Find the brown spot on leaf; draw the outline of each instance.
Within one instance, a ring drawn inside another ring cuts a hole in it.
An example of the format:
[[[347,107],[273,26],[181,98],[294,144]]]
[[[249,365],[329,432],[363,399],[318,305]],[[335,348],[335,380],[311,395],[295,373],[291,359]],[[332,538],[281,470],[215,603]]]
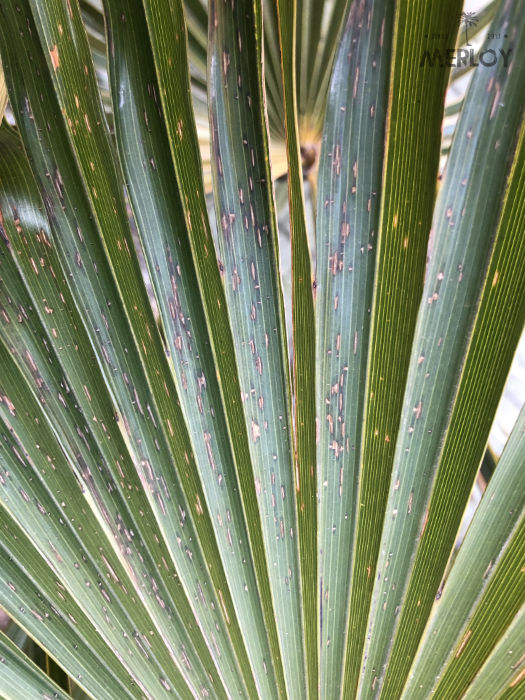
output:
[[[58,49],[57,45],[55,44],[49,51],[50,56],[53,68],[55,72],[59,68],[60,64]]]

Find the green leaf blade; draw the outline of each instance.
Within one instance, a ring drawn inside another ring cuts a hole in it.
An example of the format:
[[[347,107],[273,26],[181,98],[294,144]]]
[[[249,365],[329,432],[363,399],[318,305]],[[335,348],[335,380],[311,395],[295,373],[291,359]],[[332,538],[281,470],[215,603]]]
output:
[[[351,3],[334,66],[325,122],[318,179],[316,303],[317,343],[318,478],[319,518],[319,591],[321,628],[320,655],[322,697],[333,697],[340,691],[345,649],[346,616],[340,612],[347,609],[355,521],[366,374],[380,201],[388,88],[390,41],[393,23],[393,6],[389,4],[378,6],[371,3]]]
[[[249,432],[250,446],[273,600],[282,658],[286,660],[287,693],[292,697],[304,695],[304,665],[301,616],[301,581],[297,547],[297,531],[294,492],[291,408],[289,402],[289,376],[282,298],[278,273],[277,235],[264,113],[264,98],[261,71],[253,68],[260,66],[262,37],[261,8],[257,3],[252,9],[231,8],[219,2],[210,4],[210,43],[209,92],[213,174],[221,272],[223,279],[234,341],[246,424]]]
[[[5,111],[7,104],[8,98],[8,94],[4,76],[0,62],[0,122],[3,120]]]
[[[470,685],[463,697],[467,700],[479,699],[480,693],[485,693],[499,700],[518,700],[523,691],[522,683],[525,676],[524,668],[525,654],[525,639],[523,633],[523,629],[525,621],[525,608],[522,608],[515,618],[503,636],[499,641],[497,646]]]
[[[117,556],[123,557],[133,579],[147,581],[144,587],[148,592],[145,601],[152,618],[168,638],[179,627],[173,638],[189,649],[194,646],[185,633],[179,636],[192,615],[191,608],[180,600],[180,588],[167,575],[166,582],[157,578],[158,561],[169,571],[170,553],[164,542],[160,543],[155,531],[146,531],[139,542],[129,532],[139,532],[144,516],[154,521],[139,475],[135,471],[128,447],[118,425],[126,422],[115,408],[105,389],[91,393],[93,385],[104,387],[104,378],[96,364],[79,315],[61,274],[59,261],[51,244],[53,237],[44,219],[35,219],[34,213],[41,205],[16,134],[4,126],[0,131],[0,162],[2,169],[0,203],[0,208],[5,214],[2,220],[12,258],[6,256],[1,265],[3,284],[0,294],[3,321],[2,350],[8,353],[5,364],[15,361],[22,377],[21,386],[46,408],[46,419],[52,424],[55,437],[65,452],[74,475],[68,474],[70,491],[75,494],[78,481],[91,499],[83,508],[92,508],[111,548],[115,547]],[[22,278],[30,279],[37,298],[31,297],[24,288]],[[182,615],[175,624],[172,612],[178,607]],[[34,259],[39,260],[40,272],[35,278]],[[130,502],[125,494],[131,490],[135,497]],[[161,603],[170,610],[168,617],[162,608]],[[63,483],[63,494],[69,493]],[[20,269],[14,267],[18,260]]]
[[[60,592],[63,598],[58,595],[56,577],[45,562],[34,569],[31,576],[28,572],[27,561],[40,561],[40,554],[23,531],[2,507],[0,511],[0,524],[3,542],[7,540],[9,544],[2,544],[1,550],[3,563],[0,579],[5,592],[2,598],[2,606],[19,624],[25,631],[40,642],[51,656],[57,659],[79,686],[94,696],[104,698],[117,694],[125,698],[139,698],[138,685],[133,688],[133,678],[113,654],[107,655],[107,646],[99,637],[89,620],[71,597]],[[100,658],[105,658],[105,663],[101,663]],[[71,621],[69,614],[77,623]]]
[[[201,0],[105,0],[76,0],[0,0],[0,110],[4,74],[16,127],[0,126],[0,604],[26,640],[25,657],[0,639],[9,662],[0,666],[0,696],[50,696],[49,682],[63,683],[73,697],[118,698],[210,697],[313,698],[522,698],[525,675],[523,557],[523,411],[460,549],[454,548],[460,522],[472,508],[471,487],[487,452],[487,436],[525,318],[525,140],[524,59],[515,46],[525,32],[524,0],[495,0],[479,13],[460,13],[460,0],[284,2]],[[497,54],[496,66],[478,60],[469,93],[443,111],[448,68],[460,59],[457,35],[469,38],[496,13],[485,47]],[[288,339],[281,285],[292,298]],[[438,163],[449,163],[436,188]],[[315,159],[325,123],[319,171]],[[318,269],[312,279],[309,243]],[[212,167],[217,216],[212,210]]]
[[[145,2],[146,16],[150,35],[172,158],[187,226],[192,253],[216,365],[218,379],[228,420],[228,429],[237,467],[256,573],[272,655],[272,662],[277,678],[278,692],[283,692],[284,681],[262,536],[260,517],[254,485],[255,480],[237,370],[231,360],[235,353],[224,293],[215,256],[202,185],[197,139],[189,100],[188,77],[184,41],[185,31],[182,10],[179,4],[170,4],[163,2]]]
[[[315,320],[313,298],[313,283],[308,234],[306,223],[302,167],[299,140],[296,63],[295,56],[296,46],[297,2],[283,2],[279,0],[277,4],[278,26],[288,169],[288,201],[290,216],[290,240],[292,269],[293,394],[294,398],[295,476],[302,593],[307,692],[310,697],[318,697],[318,659],[317,582],[317,529],[315,415],[315,382],[311,380],[315,369]]]

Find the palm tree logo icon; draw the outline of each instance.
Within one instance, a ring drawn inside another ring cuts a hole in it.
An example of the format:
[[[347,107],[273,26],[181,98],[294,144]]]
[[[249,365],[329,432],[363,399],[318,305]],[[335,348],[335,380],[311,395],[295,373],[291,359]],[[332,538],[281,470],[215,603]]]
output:
[[[465,31],[465,38],[467,46],[471,46],[468,39],[468,28],[476,25],[478,21],[477,14],[474,12],[463,12],[459,15],[460,17],[460,24],[464,25]]]

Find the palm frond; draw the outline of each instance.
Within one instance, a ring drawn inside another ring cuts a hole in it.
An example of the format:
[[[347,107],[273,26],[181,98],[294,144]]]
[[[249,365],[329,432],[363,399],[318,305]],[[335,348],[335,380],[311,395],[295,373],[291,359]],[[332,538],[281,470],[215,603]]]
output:
[[[0,0],[0,111],[4,114],[3,75],[16,127],[0,126],[0,606],[14,622],[1,634],[0,695],[12,698],[310,698],[518,698],[523,691],[524,409],[499,459],[486,451],[488,436],[525,321],[525,95],[525,58],[517,50],[490,66],[477,66],[468,90],[445,110],[445,93],[456,77],[445,60],[459,26],[469,40],[491,20],[482,50],[498,53],[501,35],[515,48],[525,37],[525,0],[499,0],[477,15],[464,11],[459,0],[293,2],[170,0]],[[467,528],[463,518],[481,466],[485,491]]]

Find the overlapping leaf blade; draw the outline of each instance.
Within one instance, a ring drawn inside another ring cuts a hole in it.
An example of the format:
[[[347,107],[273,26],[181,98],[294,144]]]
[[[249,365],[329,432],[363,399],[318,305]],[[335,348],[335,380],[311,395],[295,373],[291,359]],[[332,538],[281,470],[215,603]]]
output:
[[[245,642],[239,637],[235,642],[241,656],[246,643],[260,693],[272,693],[272,674],[264,671],[264,660],[271,658],[259,598],[259,591],[253,569],[252,557],[226,421],[196,275],[192,267],[191,249],[185,230],[185,223],[158,100],[158,89],[152,55],[147,53],[148,40],[143,13],[138,11],[133,2],[107,4],[112,92],[115,97],[115,118],[117,141],[138,228],[151,276],[181,404],[187,420],[192,427],[192,443],[209,510],[212,514],[218,544]],[[250,38],[244,35],[240,40],[249,46]],[[245,182],[246,196],[248,200],[250,186]],[[249,667],[250,663],[243,658],[242,665]],[[231,169],[225,158],[224,167]],[[267,405],[273,405],[269,396]]]
[[[2,266],[2,274],[6,289],[2,289],[2,301],[6,358],[4,366],[16,361],[25,380],[26,393],[34,386],[35,397],[46,406],[46,420],[52,420],[57,441],[67,452],[76,476],[67,469],[62,477],[62,500],[66,509],[68,495],[78,500],[79,483],[92,500],[81,508],[91,518],[88,506],[95,512],[106,535],[109,549],[114,547],[125,558],[129,573],[120,577],[124,580],[130,575],[133,581],[143,581],[150,613],[167,635],[174,634],[172,608],[180,608],[185,623],[179,617],[179,633],[191,614],[173,574],[167,576],[169,592],[157,575],[159,562],[169,571],[170,554],[164,542],[160,542],[154,530],[142,532],[140,541],[134,541],[134,532],[140,533],[142,520],[150,511],[141,480],[135,471],[115,418],[125,420],[125,414],[118,414],[105,391],[93,391],[93,386],[103,386],[104,380],[94,360],[90,342],[72,300],[52,244],[53,238],[43,218],[35,219],[38,203],[16,136],[3,126],[2,131],[2,205],[4,230],[13,258],[6,258]],[[13,267],[17,260],[26,279],[36,277],[33,288],[38,296],[31,298],[24,290],[22,282]],[[135,494],[129,506],[115,484]],[[183,644],[188,650],[194,645],[183,632]],[[23,438],[34,441],[30,430]],[[117,570],[121,564],[113,562],[110,569]],[[206,654],[203,647],[194,661]],[[143,625],[149,616],[142,612]],[[63,480],[70,477],[68,490]],[[138,614],[137,602],[130,603]],[[11,378],[6,372],[4,384]],[[176,633],[172,642],[178,645]],[[149,522],[155,522],[150,512]]]
[[[493,633],[505,623],[501,604],[488,606],[485,601],[496,572],[500,570],[499,578],[510,580],[513,571],[501,570],[503,554],[511,548],[519,547],[520,531],[519,523],[524,519],[525,491],[524,449],[525,429],[525,410],[522,410],[493,476],[490,481],[445,583],[444,589],[433,611],[404,692],[405,697],[426,697],[436,686],[439,695],[445,668],[450,665],[455,665],[467,643],[471,646],[476,643],[476,637],[472,638],[473,615],[483,607]],[[521,601],[515,590],[513,601],[505,601],[519,607]],[[474,662],[481,665],[485,658],[477,656]],[[486,635],[487,641],[493,635]]]
[[[315,0],[297,0],[297,46],[296,50],[297,80],[297,103],[299,127],[306,142],[317,139],[322,131],[325,106],[337,43],[336,38],[340,36],[340,32],[348,4],[345,0],[338,0],[332,3],[320,3]]]
[[[2,508],[0,512],[0,524],[2,535],[2,569],[0,574],[2,586],[6,591],[2,597],[2,607],[14,618],[56,658],[82,688],[101,698],[116,696],[127,698],[140,697],[139,685],[134,683],[133,677],[114,655],[107,656],[107,645],[101,640],[86,615],[71,597],[57,583],[57,578],[45,563],[34,570],[33,575],[27,574],[28,561],[40,561],[40,554],[24,532]]]
[[[147,619],[135,594],[126,594],[131,584],[123,568],[102,538],[102,531],[93,514],[84,504],[80,486],[48,425],[41,407],[27,390],[6,349],[2,345],[0,355],[6,372],[2,380],[2,415],[4,426],[4,441],[3,460],[7,467],[3,475],[3,487],[5,502],[2,518],[5,522],[7,513],[17,523],[22,526],[44,561],[40,565],[48,566],[57,578],[55,596],[63,599],[65,590],[84,613],[82,633],[89,635],[89,628],[93,625],[91,635],[96,630],[131,675],[152,687],[158,686],[159,695],[163,694],[162,682],[167,683],[166,676],[177,687],[182,680],[159,637],[152,636],[150,652],[144,655],[148,661],[134,659],[135,671],[128,660],[135,656],[136,634],[148,634],[144,626]],[[32,614],[43,624],[48,607],[35,601]],[[41,454],[45,455],[49,467],[36,470]],[[77,618],[68,609],[67,614],[73,625],[77,625]],[[33,563],[33,577],[39,565],[38,561]],[[81,517],[80,531],[74,522]],[[114,585],[108,586],[106,578],[110,579]],[[22,607],[16,617],[26,612]],[[24,560],[31,553],[26,550]],[[201,680],[206,677],[200,670]]]
[[[199,165],[198,148],[193,122],[188,116],[191,110],[189,102],[188,73],[180,68],[186,65],[183,18],[179,4],[145,2],[145,6],[167,131],[170,138],[171,153],[188,230],[191,248],[215,361],[224,406],[228,420],[228,428],[236,465],[249,531],[250,541],[267,631],[271,647],[279,693],[284,686],[283,675],[263,539],[261,535],[261,518],[258,507],[254,472],[248,436],[253,434],[251,422],[247,425],[243,407],[237,367],[232,361],[235,352],[224,293],[215,256],[211,254],[213,243],[209,227]],[[173,44],[172,37],[178,40]]]
[[[499,564],[477,608],[469,621],[464,635],[460,640],[453,657],[440,678],[434,696],[442,700],[449,698],[451,693],[464,693],[473,679],[482,662],[488,658],[495,643],[519,615],[523,606],[523,561],[525,553],[525,527],[523,518],[517,527],[512,541],[502,554]],[[514,677],[510,683],[517,683]]]
[[[375,564],[380,545],[377,526],[383,520],[401,406],[410,355],[410,340],[414,329],[423,278],[427,237],[430,226],[438,161],[438,146],[447,73],[419,69],[419,57],[427,43],[425,33],[429,26],[440,26],[443,30],[433,42],[436,48],[444,50],[447,35],[455,30],[458,2],[452,0],[438,5],[422,2],[396,3],[393,50],[381,202],[380,226],[375,245],[377,246],[369,356],[365,394],[363,435],[361,449],[355,536],[353,542],[353,571],[351,580],[344,677],[341,694],[352,696],[357,685],[363,646],[367,634],[366,620],[375,578]],[[368,162],[356,164],[358,178]],[[357,87],[362,76],[355,74]]]
[[[38,199],[28,186],[30,180],[16,137],[3,127],[2,163],[14,181],[13,185],[2,176],[2,208],[6,215],[3,220],[11,251],[20,261],[23,274],[34,276],[34,260],[38,259],[40,270],[33,288],[41,295],[33,300],[25,292],[11,260],[7,259],[2,266],[3,279],[8,291],[2,290],[5,348],[18,362],[28,387],[34,386],[40,401],[45,402],[47,419],[53,421],[56,437],[67,450],[72,463],[76,465],[77,479],[90,495],[111,543],[116,539],[120,552],[131,558],[126,561],[134,580],[148,580],[153,618],[167,618],[165,633],[172,628],[171,613],[174,598],[181,606],[179,587],[169,583],[170,593],[156,573],[160,561],[169,562],[170,555],[165,543],[159,543],[154,531],[143,533],[139,542],[135,542],[130,532],[140,532],[142,519],[149,509],[140,478],[134,471],[126,446],[115,420],[119,418],[105,391],[90,392],[89,387],[103,384],[104,380],[94,362],[89,342],[60,271],[60,264],[51,245],[52,237],[43,219],[33,222]],[[136,493],[130,507],[115,484]],[[47,326],[39,321],[35,309],[40,310],[42,319],[49,319]],[[182,605],[184,619],[191,615],[191,609]],[[16,223],[7,217],[14,206]],[[162,611],[161,603],[168,607],[168,614]],[[55,281],[58,272],[60,276],[59,285]]]
[[[375,604],[370,613],[371,642],[368,646],[362,692],[365,697],[379,687],[390,649],[391,653],[382,691],[387,698],[399,693],[440,583],[484,451],[488,433],[523,324],[523,306],[515,296],[523,282],[516,260],[522,260],[522,237],[516,237],[515,230],[523,226],[519,204],[520,194],[508,195],[501,225],[498,230],[499,205],[505,192],[511,154],[515,147],[524,107],[522,94],[515,88],[523,79],[524,63],[517,58],[508,67],[504,61],[475,74],[458,127],[434,213],[425,286],[415,336],[390,489],[375,588]],[[519,1],[502,5],[493,25],[502,30],[511,23],[518,41],[523,29],[523,4]],[[514,186],[520,188],[521,156],[517,156]],[[476,172],[484,172],[483,179],[476,178]],[[501,350],[494,354],[495,341]]]
[[[525,676],[525,636],[523,632],[525,624],[525,608],[522,608],[500,640],[489,658],[470,685],[464,695],[465,700],[471,700],[479,698],[481,694],[486,693],[490,697],[508,700],[518,700],[523,691],[522,683]]]
[[[54,190],[44,192],[56,226],[72,233],[58,239],[64,260],[73,260],[73,265],[64,264],[78,285],[74,291],[91,310],[87,314],[97,346],[99,361],[105,372],[105,380],[116,394],[120,410],[143,482],[151,485],[146,490],[150,505],[162,525],[163,538],[181,545],[166,552],[177,561],[177,569],[184,583],[194,591],[190,598],[209,620],[208,633],[211,641],[217,632],[217,621],[224,632],[231,599],[220,565],[215,565],[211,574],[216,583],[211,586],[192,577],[196,566],[204,573],[208,569],[201,556],[201,547],[214,549],[213,536],[192,532],[190,513],[196,521],[196,528],[210,531],[204,498],[198,479],[191,469],[192,452],[177,404],[170,398],[169,375],[163,350],[141,281],[140,269],[133,259],[132,243],[119,191],[117,170],[99,166],[102,179],[113,176],[118,182],[111,188],[107,183],[93,184],[90,194],[99,207],[98,213],[115,220],[104,229],[115,233],[114,239],[107,235],[104,240],[118,260],[114,267],[125,287],[123,294],[133,315],[139,318],[135,326],[142,360],[149,371],[149,379],[154,384],[155,398],[161,405],[161,420],[156,415],[155,401],[145,388],[142,367],[134,348],[135,344],[129,330],[107,268],[103,263],[105,255],[82,194],[82,185],[75,189],[73,184],[78,178],[63,146],[68,140],[55,135],[61,128],[47,132],[45,118],[40,111],[37,97],[25,137],[39,144],[34,154],[42,147],[33,126],[43,124],[51,145],[51,158],[48,150],[42,151],[41,178],[45,180],[45,172],[54,173]],[[82,128],[90,137],[97,127],[99,142],[87,155],[77,130],[79,123],[68,122],[72,137],[79,139],[78,157],[84,158],[83,166],[91,170],[104,147],[104,136],[92,111],[98,109],[96,104],[86,104]],[[182,470],[186,487],[191,489],[188,502],[173,477],[173,463],[167,450],[166,441]],[[70,95],[71,85],[66,85],[64,99],[72,99],[75,111],[78,94]],[[212,597],[213,605],[208,605],[203,589]],[[34,83],[27,87],[29,95],[38,89]],[[228,643],[223,649],[223,660],[228,658]],[[163,472],[155,474],[154,468],[164,464]],[[227,673],[236,673],[234,661]],[[71,187],[63,186],[62,173]],[[120,371],[115,373],[111,367],[120,365]],[[72,69],[79,70],[72,57]],[[109,150],[109,163],[115,162]],[[86,257],[90,252],[94,266]],[[139,317],[150,319],[147,325]],[[62,50],[62,60],[68,51]],[[202,659],[208,655],[203,649]],[[17,89],[23,89],[21,80]],[[22,100],[22,109],[28,105]]]
[[[28,662],[26,657],[11,640],[2,633],[0,637],[0,656],[2,660],[0,664],[0,685],[5,696],[11,700],[39,700],[43,697],[54,698],[62,700],[69,696],[61,689],[38,667]]]

